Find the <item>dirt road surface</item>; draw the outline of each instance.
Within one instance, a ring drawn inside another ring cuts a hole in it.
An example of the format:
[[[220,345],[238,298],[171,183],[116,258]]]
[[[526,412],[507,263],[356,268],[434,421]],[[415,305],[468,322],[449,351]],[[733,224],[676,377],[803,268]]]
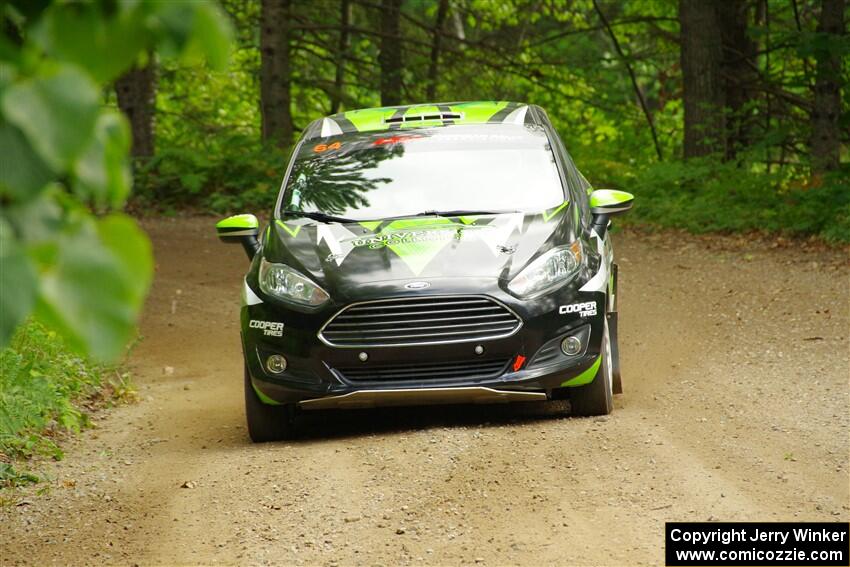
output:
[[[141,324],[143,339],[129,361],[142,401],[110,412],[69,448],[66,460],[47,465],[52,478],[47,494],[21,493],[19,504],[0,508],[0,564],[26,564],[561,565],[663,564],[663,522],[674,520],[850,520],[849,468],[850,373],[847,253],[815,252],[757,242],[620,233],[615,240],[621,268],[621,346],[625,392],[611,418],[572,418],[558,405],[425,408],[315,413],[307,417],[305,438],[291,442],[251,446],[244,425],[237,300],[246,263],[242,250],[217,243],[210,218],[144,221],[156,248],[156,278]]]

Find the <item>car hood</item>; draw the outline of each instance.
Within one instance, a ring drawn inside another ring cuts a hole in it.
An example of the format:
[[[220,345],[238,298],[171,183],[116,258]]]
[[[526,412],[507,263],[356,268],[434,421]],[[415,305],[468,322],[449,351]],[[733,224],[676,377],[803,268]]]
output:
[[[538,213],[511,213],[465,217],[422,217],[343,224],[337,223],[318,223],[310,219],[274,220],[266,233],[263,253],[267,261],[285,263],[308,275],[333,295],[335,289],[391,281],[405,280],[410,283],[440,278],[512,278],[540,251],[555,245],[575,240],[576,212],[567,202],[559,207]]]

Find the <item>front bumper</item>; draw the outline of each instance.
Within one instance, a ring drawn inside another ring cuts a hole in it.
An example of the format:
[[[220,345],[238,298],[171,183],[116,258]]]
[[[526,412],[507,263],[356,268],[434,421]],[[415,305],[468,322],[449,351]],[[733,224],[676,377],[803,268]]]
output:
[[[518,300],[495,285],[482,291],[480,281],[456,278],[451,281],[432,281],[431,295],[441,295],[440,290],[453,294],[486,295],[506,305],[523,321],[520,330],[508,337],[470,342],[364,348],[333,347],[319,339],[318,332],[345,304],[332,304],[312,313],[296,311],[281,303],[265,298],[262,302],[244,306],[241,313],[243,349],[248,370],[260,399],[267,403],[299,403],[304,409],[330,407],[369,407],[377,405],[412,405],[461,402],[489,402],[548,399],[557,388],[582,385],[592,381],[598,367],[604,324],[606,295],[601,292],[580,292],[574,284],[535,300]],[[444,372],[438,379],[373,380],[350,380],[340,369],[360,368],[365,370],[393,365],[465,364],[476,361],[497,364],[504,361],[504,370],[481,377],[456,378]],[[560,352],[560,339],[581,330],[587,333],[582,354],[569,357]],[[287,360],[287,371],[276,375],[266,370],[264,362],[271,354],[282,354]],[[386,287],[362,290],[367,298],[388,298]],[[596,305],[596,314],[565,308],[579,303]],[[483,346],[483,354],[475,354],[475,346]],[[359,359],[363,351],[367,356],[366,362]]]

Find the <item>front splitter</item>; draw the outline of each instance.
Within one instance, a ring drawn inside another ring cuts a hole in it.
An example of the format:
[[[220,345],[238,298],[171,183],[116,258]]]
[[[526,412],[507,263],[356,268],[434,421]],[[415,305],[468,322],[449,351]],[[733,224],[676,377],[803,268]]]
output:
[[[451,388],[417,388],[407,389],[361,390],[341,395],[300,401],[299,405],[304,409],[361,408],[418,405],[434,405],[467,403],[480,404],[531,401],[544,401],[548,398],[544,392],[527,392],[500,390],[484,387],[455,387]]]

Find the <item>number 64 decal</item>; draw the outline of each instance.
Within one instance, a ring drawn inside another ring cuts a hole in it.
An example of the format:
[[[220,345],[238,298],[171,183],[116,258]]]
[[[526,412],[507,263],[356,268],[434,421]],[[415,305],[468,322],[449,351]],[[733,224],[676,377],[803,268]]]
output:
[[[313,149],[314,152],[319,153],[324,152],[330,150],[338,150],[341,146],[341,142],[336,142],[329,144],[317,144]]]

